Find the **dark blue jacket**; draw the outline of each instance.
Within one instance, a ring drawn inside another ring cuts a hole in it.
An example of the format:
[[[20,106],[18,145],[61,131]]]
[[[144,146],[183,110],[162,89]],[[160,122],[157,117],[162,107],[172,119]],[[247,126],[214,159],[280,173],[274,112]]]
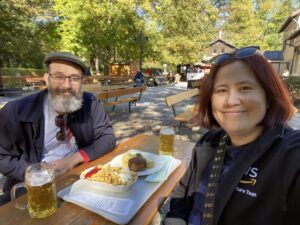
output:
[[[138,79],[142,80],[143,79],[143,75],[141,71],[138,71],[135,76],[134,79],[136,81]]]
[[[214,216],[213,225],[299,225],[300,216],[300,132],[287,128],[277,126],[272,129],[268,129],[260,136],[256,147],[248,151],[241,152],[237,160],[233,163],[231,168],[224,176],[219,184],[215,199]],[[170,211],[164,221],[164,225],[186,225],[194,203],[194,197],[203,172],[206,167],[212,159],[220,139],[224,133],[223,131],[211,131],[206,134],[197,144],[194,149],[192,159],[188,170],[173,194],[170,205]]]
[[[27,166],[34,163],[41,161],[43,145],[44,145],[44,125],[43,102],[45,96],[48,92],[44,89],[43,91],[30,95],[18,100],[7,103],[0,111],[0,173],[8,177],[3,191],[9,191],[12,185],[20,181],[24,180],[24,173]],[[112,150],[116,144],[116,140],[108,118],[100,104],[91,93],[83,93],[83,104],[82,108],[75,112],[68,115],[68,119],[67,123],[74,136],[79,149],[82,149],[88,156],[90,160],[94,160]]]

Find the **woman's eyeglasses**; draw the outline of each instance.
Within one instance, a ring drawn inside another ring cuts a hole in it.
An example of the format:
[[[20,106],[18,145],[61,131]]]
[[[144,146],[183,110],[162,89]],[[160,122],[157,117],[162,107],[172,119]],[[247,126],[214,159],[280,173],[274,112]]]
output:
[[[239,49],[234,52],[230,53],[225,53],[217,56],[212,59],[212,64],[214,65],[218,65],[231,58],[233,58],[240,59],[245,58],[258,54],[262,55],[260,50],[256,47],[250,46],[251,47],[247,47]]]
[[[55,124],[60,130],[56,133],[56,137],[57,141],[65,141],[66,137],[65,128],[65,119],[64,115],[59,115],[57,116],[56,116],[55,120]]]

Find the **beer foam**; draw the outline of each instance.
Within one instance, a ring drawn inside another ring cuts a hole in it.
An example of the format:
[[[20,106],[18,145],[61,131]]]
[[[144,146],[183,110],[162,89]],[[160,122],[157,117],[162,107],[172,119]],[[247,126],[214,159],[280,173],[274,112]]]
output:
[[[159,133],[166,135],[173,135],[174,134],[174,130],[171,128],[165,128],[161,129],[161,132]]]
[[[41,171],[37,172],[32,172],[29,178],[26,177],[26,182],[32,186],[40,186],[45,184],[51,182],[52,178],[52,176],[46,171]]]

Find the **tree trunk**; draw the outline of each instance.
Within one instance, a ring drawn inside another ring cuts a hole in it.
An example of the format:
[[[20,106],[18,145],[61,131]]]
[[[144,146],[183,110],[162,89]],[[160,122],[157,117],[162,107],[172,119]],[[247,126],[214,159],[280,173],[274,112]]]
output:
[[[1,69],[0,70],[0,88],[3,88],[2,76]]]
[[[96,75],[99,75],[100,74],[99,69],[99,60],[97,56],[95,59],[95,65]]]

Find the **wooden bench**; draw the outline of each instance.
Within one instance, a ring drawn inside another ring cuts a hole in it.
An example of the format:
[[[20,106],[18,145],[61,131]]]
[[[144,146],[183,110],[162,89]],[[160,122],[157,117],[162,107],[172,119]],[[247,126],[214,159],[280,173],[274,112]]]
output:
[[[203,86],[203,81],[201,78],[200,80],[194,81],[191,83],[191,88],[201,88],[202,84]]]
[[[105,106],[113,106],[113,110],[114,110],[116,105],[128,102],[129,112],[130,114],[131,110],[131,104],[137,105],[136,104],[136,102],[140,100],[143,92],[147,89],[144,85],[140,87],[132,87],[128,88],[111,90],[107,91],[104,91],[98,94],[97,95],[97,99],[101,101],[103,101]],[[111,100],[109,99],[114,98],[114,100],[109,101]],[[134,94],[139,94],[137,95]]]
[[[46,83],[44,79],[44,77],[26,77],[25,80],[25,84],[28,88],[28,89],[32,88],[33,89],[41,90],[45,88],[46,88]]]
[[[166,104],[170,107],[172,107],[173,113],[175,120],[179,122],[179,129],[185,124],[191,120],[194,115],[195,108],[195,104],[190,105],[184,112],[180,113],[179,114],[177,109],[176,111],[176,105],[178,105],[178,103],[194,98],[200,94],[200,89],[196,88],[195,88],[170,96],[169,96],[165,98]]]
[[[102,86],[99,84],[83,84],[83,90],[89,92],[93,93],[96,97],[100,92],[106,91],[110,91],[120,89],[124,89],[129,88],[129,86],[121,85],[116,85]]]
[[[97,83],[92,83],[86,84],[87,83],[83,84],[83,90],[89,92],[94,93],[98,91],[98,92],[101,91],[102,91],[101,88],[102,87],[101,84]]]

